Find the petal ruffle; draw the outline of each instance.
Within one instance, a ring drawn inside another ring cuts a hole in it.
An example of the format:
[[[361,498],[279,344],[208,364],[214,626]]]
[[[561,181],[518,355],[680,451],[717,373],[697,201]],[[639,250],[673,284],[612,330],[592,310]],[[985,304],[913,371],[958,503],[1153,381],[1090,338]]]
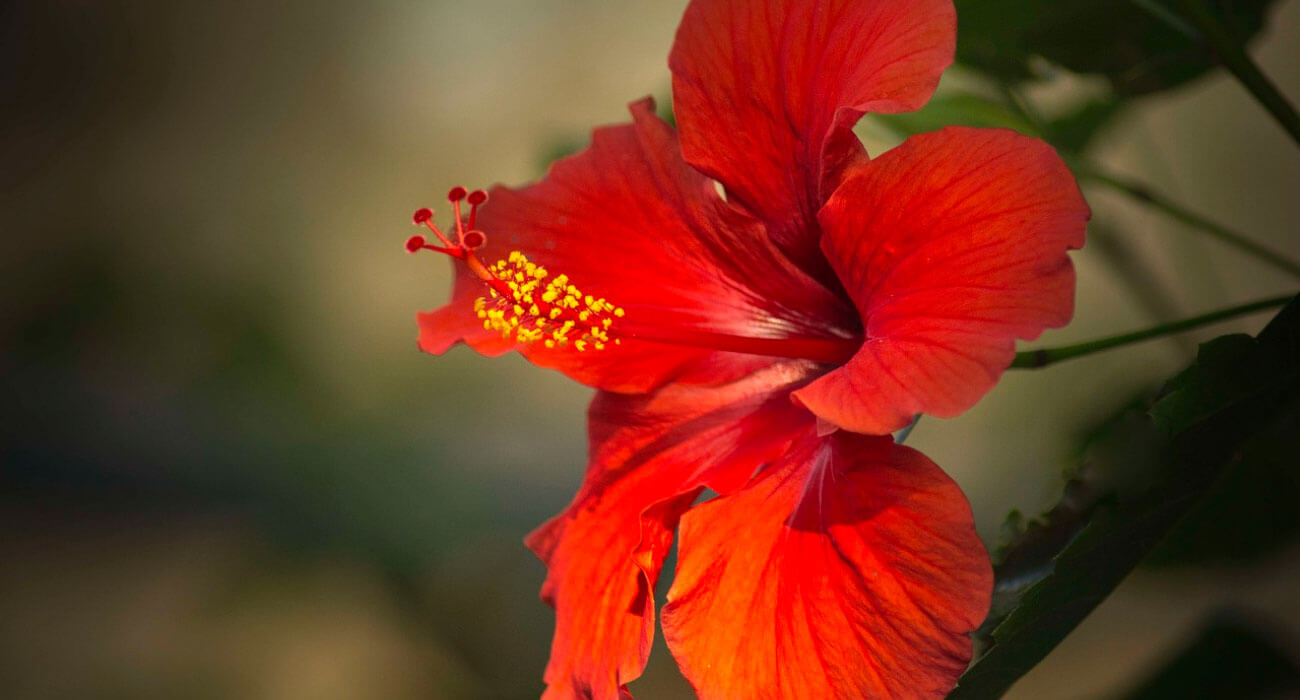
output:
[[[1072,315],[1076,277],[1066,251],[1082,247],[1089,211],[1071,173],[1048,144],[1006,130],[952,128],[909,138],[904,144],[853,170],[820,213],[824,252],[862,315],[866,341],[849,363],[797,392],[795,397],[820,417],[840,427],[860,433],[883,434],[902,428],[919,412],[950,418],[970,407],[991,388],[1014,357],[1015,339],[1035,339],[1044,328],[1064,326]]]
[[[678,568],[662,614],[666,639],[680,665],[702,699],[867,698],[940,698],[950,689],[971,658],[970,632],[980,624],[990,603],[993,571],[975,531],[969,507],[959,488],[922,454],[885,438],[838,433],[828,438],[804,437],[786,459],[743,490],[696,507],[682,518]]]
[[[800,362],[771,366],[729,386],[704,388],[674,383],[650,395],[598,394],[590,410],[591,461],[584,486],[567,510],[529,536],[528,544],[549,568],[541,596],[556,609],[556,628],[546,677],[547,698],[613,700],[643,669],[651,646],[654,618],[653,588],[678,519],[706,485],[725,493],[745,483],[759,466],[782,455],[796,437],[813,423],[810,414],[788,401],[788,389],[805,380],[813,368]]]
[[[477,253],[489,264],[517,249],[554,274],[566,274],[585,294],[605,298],[627,310],[626,324],[769,338],[852,334],[858,321],[852,307],[791,264],[771,242],[760,222],[722,201],[708,180],[682,162],[673,130],[653,114],[653,102],[647,99],[631,106],[634,124],[597,129],[590,149],[556,163],[542,182],[519,189],[495,187],[477,219],[488,241]],[[772,362],[768,358],[626,339],[599,352],[578,353],[570,349],[547,350],[539,342],[518,348],[532,361],[599,388],[627,392],[647,391],[670,380],[698,383],[723,383]],[[420,316],[422,349],[441,353],[460,339],[486,354],[499,354],[514,345],[479,325],[472,302],[484,293],[482,285],[459,265],[453,299],[447,307]]]
[[[776,241],[805,269],[821,272],[815,214],[831,188],[822,187],[837,169],[861,154],[861,147],[849,129],[866,112],[888,113],[915,110],[927,101],[954,55],[956,22],[952,0],[905,0],[897,2],[846,0],[815,2],[808,0],[693,0],[685,11],[669,60],[673,76],[674,108],[686,161],[723,184],[730,195],[768,222]]]

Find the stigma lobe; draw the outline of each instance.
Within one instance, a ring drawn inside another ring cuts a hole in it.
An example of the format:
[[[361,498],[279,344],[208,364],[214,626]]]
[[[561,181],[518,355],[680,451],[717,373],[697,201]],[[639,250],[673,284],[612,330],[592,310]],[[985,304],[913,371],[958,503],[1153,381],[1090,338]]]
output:
[[[475,228],[479,206],[487,201],[489,195],[483,190],[468,191],[460,185],[449,190],[447,200],[453,206],[455,243],[434,223],[434,210],[427,208],[419,208],[413,213],[412,220],[414,225],[423,226],[435,235],[441,246],[427,244],[427,239],[421,235],[413,236],[406,241],[406,250],[411,254],[427,248],[465,261],[467,253],[486,245],[486,234]],[[467,219],[462,215],[461,202],[468,199],[471,208]]]

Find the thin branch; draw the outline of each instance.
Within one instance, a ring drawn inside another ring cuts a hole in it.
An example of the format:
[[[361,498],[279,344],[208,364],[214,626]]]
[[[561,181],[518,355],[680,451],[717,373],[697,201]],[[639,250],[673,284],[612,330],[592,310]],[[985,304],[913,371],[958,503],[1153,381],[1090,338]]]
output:
[[[1106,173],[1086,165],[1075,163],[1071,167],[1082,177],[1110,188],[1149,205],[1163,212],[1170,217],[1213,237],[1295,277],[1300,279],[1300,263],[1218,223],[1191,211],[1145,185],[1122,177]]]
[[[1203,0],[1179,0],[1178,5],[1184,18],[1196,29],[1205,43],[1218,57],[1222,65],[1238,79],[1242,84],[1288,133],[1296,144],[1300,146],[1300,115],[1245,51],[1241,42],[1235,38],[1207,8]]]
[[[1281,306],[1290,301],[1295,295],[1285,295],[1225,309],[1195,317],[1161,325],[1139,331],[1112,336],[1088,342],[1054,348],[1045,348],[1017,353],[1011,368],[1038,369],[1063,361],[1092,354],[1114,348],[1181,332],[1241,316]]]

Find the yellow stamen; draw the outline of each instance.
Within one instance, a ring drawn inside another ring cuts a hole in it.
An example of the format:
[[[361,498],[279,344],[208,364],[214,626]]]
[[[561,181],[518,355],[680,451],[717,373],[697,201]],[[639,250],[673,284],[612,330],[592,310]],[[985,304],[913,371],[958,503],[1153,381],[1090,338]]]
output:
[[[551,277],[548,269],[531,261],[520,251],[511,251],[505,258],[486,268],[510,293],[504,297],[494,287],[488,290],[490,296],[477,298],[474,303],[475,314],[483,321],[485,329],[495,331],[522,344],[541,341],[545,348],[571,347],[579,352],[604,350],[610,343],[620,345],[614,317],[623,318],[625,311],[606,300],[583,292],[564,273]]]

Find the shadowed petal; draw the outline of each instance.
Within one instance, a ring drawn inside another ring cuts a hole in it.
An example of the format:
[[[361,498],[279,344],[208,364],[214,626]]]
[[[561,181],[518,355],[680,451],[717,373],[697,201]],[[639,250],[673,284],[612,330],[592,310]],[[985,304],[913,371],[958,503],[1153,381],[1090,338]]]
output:
[[[980,625],[989,605],[993,574],[984,548],[976,535],[968,504],[956,485],[918,451],[894,444],[890,438],[838,433],[826,439],[807,434],[785,459],[747,488],[696,507],[682,518],[678,569],[662,615],[666,638],[683,671],[703,700],[813,698],[821,700],[940,698],[952,687],[972,655],[968,633]]]
[[[684,15],[669,60],[673,75],[674,108],[686,160],[727,187],[728,194],[767,221],[776,240],[805,270],[824,271],[817,248],[816,212],[832,187],[822,187],[837,169],[861,155],[861,146],[849,130],[864,112],[891,113],[918,109],[933,93],[942,70],[953,62],[956,22],[952,0],[821,0],[692,0]]]
[[[591,461],[585,482],[570,508],[529,536],[528,545],[549,567],[542,597],[556,609],[557,622],[546,678],[549,698],[617,698],[622,686],[640,675],[649,653],[654,621],[653,587],[671,543],[676,522],[705,485],[725,493],[745,483],[759,466],[784,454],[793,439],[812,424],[812,416],[788,400],[788,389],[805,380],[811,367],[802,363],[775,365],[728,386],[707,388],[676,384],[646,395],[598,394],[590,409]]]
[[[1015,356],[1015,339],[1034,339],[1046,328],[1065,325],[1072,315],[1076,276],[1066,251],[1082,246],[1089,211],[1069,170],[1048,144],[1006,130],[952,128],[909,138],[904,144],[853,170],[819,215],[826,231],[821,245],[863,318],[866,340],[852,360],[797,393],[795,397],[823,419],[854,432],[883,435],[907,425],[916,413],[952,417],[970,407],[990,389]]]

